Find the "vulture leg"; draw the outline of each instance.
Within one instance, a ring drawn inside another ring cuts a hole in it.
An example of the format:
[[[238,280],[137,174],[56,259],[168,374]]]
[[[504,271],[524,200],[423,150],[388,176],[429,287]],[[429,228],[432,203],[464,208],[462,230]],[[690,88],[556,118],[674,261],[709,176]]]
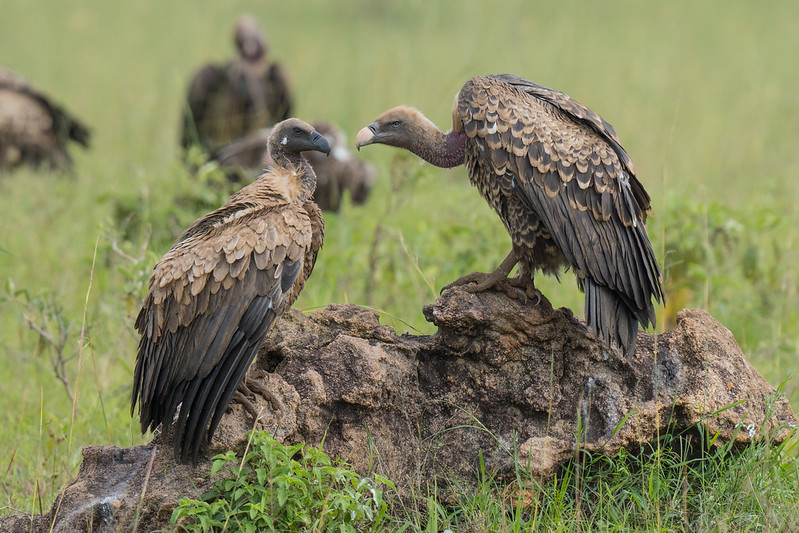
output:
[[[509,295],[513,296],[514,291],[508,290],[513,286],[509,281],[508,276],[511,271],[518,262],[516,255],[512,249],[496,270],[490,273],[475,272],[470,274],[465,275],[446,285],[441,290],[442,293],[447,290],[457,286],[468,285],[464,288],[469,292],[474,293],[481,292],[496,287],[505,290]]]

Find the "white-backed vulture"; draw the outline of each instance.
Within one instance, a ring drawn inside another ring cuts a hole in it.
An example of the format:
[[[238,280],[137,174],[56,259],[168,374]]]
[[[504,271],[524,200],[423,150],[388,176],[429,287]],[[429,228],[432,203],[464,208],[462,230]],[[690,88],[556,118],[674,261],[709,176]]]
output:
[[[234,30],[234,37],[237,55],[225,64],[211,64],[204,67],[195,74],[189,86],[186,105],[184,111],[181,143],[185,149],[198,143],[208,154],[258,129],[270,126],[291,116],[293,103],[287,73],[280,63],[268,61],[268,44],[255,20],[250,15],[244,15],[237,20]]]
[[[70,170],[71,162],[67,149],[68,144],[73,141],[84,147],[89,147],[90,131],[86,126],[17,74],[0,67],[0,170],[11,169],[23,164],[28,164],[35,167],[46,163],[51,169]]]
[[[585,291],[585,320],[590,330],[610,346],[619,348],[628,355],[634,352],[639,322],[645,326],[656,323],[653,301],[664,302],[660,271],[644,225],[651,200],[636,176],[633,165],[613,127],[593,111],[563,93],[509,74],[473,77],[460,90],[453,105],[453,129],[445,134],[416,109],[402,106],[387,111],[357,134],[356,146],[378,143],[407,149],[430,163],[444,168],[465,164],[471,182],[500,217],[512,239],[512,250],[499,267],[491,274],[473,273],[444,287],[473,283],[468,290],[479,291],[498,285],[515,285],[535,294],[533,278],[536,269],[556,276],[562,266],[573,268],[580,288]],[[507,277],[517,263],[520,269],[516,278]]]
[[[306,157],[315,171],[317,178],[317,187],[313,198],[323,211],[339,211],[344,193],[348,193],[353,203],[357,205],[365,202],[377,178],[376,168],[369,162],[357,159],[348,147],[345,134],[339,127],[327,121],[319,120],[311,123],[313,127],[331,142],[331,156],[327,157],[317,153],[307,153]],[[240,179],[239,172],[245,176],[254,175],[270,165],[266,145],[270,129],[264,128],[246,136],[212,154],[211,159],[217,161],[231,179]]]
[[[274,165],[256,180],[232,195],[226,204],[194,222],[155,266],[144,302],[135,324],[141,336],[134,375],[131,414],[138,402],[142,432],[171,424],[178,409],[174,440],[175,456],[180,461],[197,458],[204,435],[209,442],[224,412],[275,319],[294,302],[310,275],[323,240],[323,221],[321,212],[311,199],[317,181],[313,170],[301,154],[308,151],[330,152],[329,142],[309,125],[299,119],[289,119],[276,125],[269,140],[269,148]]]

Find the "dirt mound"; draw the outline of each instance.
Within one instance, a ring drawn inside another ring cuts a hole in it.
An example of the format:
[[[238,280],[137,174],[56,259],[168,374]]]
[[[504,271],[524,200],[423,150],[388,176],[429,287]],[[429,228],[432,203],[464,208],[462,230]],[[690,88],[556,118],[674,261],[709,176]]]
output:
[[[579,448],[610,455],[622,448],[634,450],[663,433],[689,431],[699,425],[709,434],[718,434],[716,445],[733,441],[741,446],[765,435],[780,443],[797,421],[786,399],[774,397],[774,390],[746,360],[730,332],[702,310],[681,310],[675,330],[656,337],[641,331],[635,356],[628,360],[602,346],[567,309],[553,309],[545,299],[536,305],[492,292],[473,294],[454,288],[424,309],[425,316],[439,328],[435,336],[396,335],[392,328],[380,324],[376,313],[353,305],[332,305],[306,316],[293,310],[276,325],[248,376],[261,392],[249,398],[250,410],[235,402],[221,423],[211,447],[197,465],[178,465],[173,460],[168,430],[148,445],[134,448],[86,447],[78,479],[66,488],[47,515],[6,517],[0,521],[0,530],[48,530],[56,515],[54,531],[129,531],[138,519],[140,532],[165,527],[180,496],[199,496],[210,488],[210,457],[226,449],[243,449],[245,432],[253,427],[252,410],[261,414],[259,424],[283,443],[323,444],[326,453],[343,457],[359,472],[377,472],[395,481],[400,493],[436,478],[444,488],[448,479],[476,480],[480,452],[486,468],[501,480],[513,477],[514,455],[542,478],[549,476]]]

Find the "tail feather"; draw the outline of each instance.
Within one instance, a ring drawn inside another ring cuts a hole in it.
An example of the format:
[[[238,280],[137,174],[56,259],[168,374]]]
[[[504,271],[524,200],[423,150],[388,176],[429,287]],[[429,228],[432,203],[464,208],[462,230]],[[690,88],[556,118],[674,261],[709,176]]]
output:
[[[634,355],[639,322],[635,312],[616,294],[606,287],[596,283],[587,277],[584,281],[585,295],[585,317],[587,325],[592,332],[612,348],[619,348],[628,357]]]

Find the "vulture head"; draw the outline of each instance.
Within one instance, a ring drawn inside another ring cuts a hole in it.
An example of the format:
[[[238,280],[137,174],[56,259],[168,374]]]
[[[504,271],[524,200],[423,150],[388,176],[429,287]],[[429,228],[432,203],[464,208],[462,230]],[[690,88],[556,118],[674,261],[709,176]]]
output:
[[[249,61],[257,61],[264,57],[268,51],[268,47],[261,31],[257,23],[253,17],[249,15],[242,15],[236,22],[234,33],[235,44],[241,57]]]
[[[356,137],[356,146],[359,150],[363,146],[371,144],[383,144],[409,150],[427,135],[437,130],[436,126],[419,111],[414,108],[406,106],[399,106],[382,113],[375,121],[359,131]]]
[[[406,149],[432,164],[441,167],[447,168],[463,164],[465,159],[466,137],[461,128],[456,128],[445,134],[418,110],[407,106],[399,106],[382,113],[375,121],[360,130],[355,139],[357,148],[372,144],[382,144]]]
[[[329,155],[331,149],[330,144],[326,138],[319,133],[309,124],[297,118],[290,118],[279,123],[274,126],[268,141],[268,152],[274,156],[279,153],[290,153],[297,154],[307,151],[318,151]]]

